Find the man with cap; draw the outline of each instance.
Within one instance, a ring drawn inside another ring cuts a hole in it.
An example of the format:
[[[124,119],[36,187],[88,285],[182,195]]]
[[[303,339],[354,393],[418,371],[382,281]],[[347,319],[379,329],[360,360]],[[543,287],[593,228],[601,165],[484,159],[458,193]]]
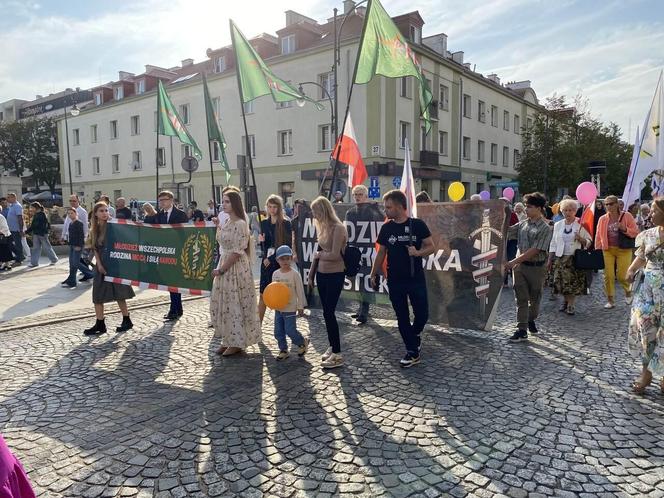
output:
[[[505,271],[513,270],[513,283],[517,306],[517,330],[509,339],[513,342],[522,342],[528,340],[528,332],[534,333],[538,332],[535,321],[538,315],[544,281],[546,276],[546,263],[552,236],[552,228],[544,217],[544,211],[546,204],[546,198],[540,192],[524,195],[524,200],[527,218],[509,228],[508,234],[516,234],[517,238],[518,252],[515,258],[505,263]]]

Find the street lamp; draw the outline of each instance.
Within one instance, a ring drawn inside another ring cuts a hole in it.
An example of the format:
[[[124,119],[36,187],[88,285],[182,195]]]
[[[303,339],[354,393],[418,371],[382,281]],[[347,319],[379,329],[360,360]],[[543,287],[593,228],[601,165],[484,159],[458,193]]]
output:
[[[64,110],[65,133],[66,135],[67,159],[69,179],[69,183],[70,195],[74,195],[71,165],[70,155],[69,136],[68,130],[67,111],[67,106],[65,103]],[[70,111],[72,116],[76,117],[81,113],[75,102]],[[72,102],[71,97],[69,102]]]

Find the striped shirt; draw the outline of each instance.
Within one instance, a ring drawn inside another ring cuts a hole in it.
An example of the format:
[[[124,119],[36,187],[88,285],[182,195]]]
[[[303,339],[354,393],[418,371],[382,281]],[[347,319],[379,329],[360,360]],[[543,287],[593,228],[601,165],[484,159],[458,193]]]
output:
[[[540,250],[539,254],[534,258],[530,260],[533,262],[541,262],[547,259],[553,231],[543,216],[537,220],[526,219],[518,224],[518,245],[519,253],[524,254],[528,249],[535,248]]]

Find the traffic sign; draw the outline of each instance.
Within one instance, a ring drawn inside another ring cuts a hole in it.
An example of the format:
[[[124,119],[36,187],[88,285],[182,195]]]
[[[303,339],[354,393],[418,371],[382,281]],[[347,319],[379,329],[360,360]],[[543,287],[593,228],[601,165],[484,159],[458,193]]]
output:
[[[380,198],[380,187],[369,187],[368,192],[368,197],[372,199],[376,199]]]
[[[401,177],[399,176],[395,176],[394,178],[393,176],[392,185],[396,188],[400,188],[401,182]]]
[[[379,187],[379,177],[377,176],[371,176],[370,179],[370,187],[376,188],[374,187]]]

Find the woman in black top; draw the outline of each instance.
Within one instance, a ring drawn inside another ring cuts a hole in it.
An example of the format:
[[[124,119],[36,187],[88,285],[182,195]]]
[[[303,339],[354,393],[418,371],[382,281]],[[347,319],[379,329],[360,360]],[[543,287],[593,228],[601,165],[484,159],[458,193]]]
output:
[[[266,202],[266,211],[269,218],[261,221],[261,233],[258,238],[262,248],[262,258],[260,282],[259,317],[262,324],[266,308],[262,295],[265,289],[271,282],[273,273],[279,266],[274,255],[276,248],[282,245],[292,246],[292,226],[290,221],[285,218],[284,213],[283,201],[281,197],[277,195],[270,195]]]
[[[31,262],[30,267],[35,267],[39,265],[39,259],[43,248],[52,265],[56,264],[58,259],[48,239],[50,225],[44,212],[43,206],[38,202],[32,202],[30,209],[33,217],[30,225],[25,232],[32,234],[33,247],[31,253]]]

